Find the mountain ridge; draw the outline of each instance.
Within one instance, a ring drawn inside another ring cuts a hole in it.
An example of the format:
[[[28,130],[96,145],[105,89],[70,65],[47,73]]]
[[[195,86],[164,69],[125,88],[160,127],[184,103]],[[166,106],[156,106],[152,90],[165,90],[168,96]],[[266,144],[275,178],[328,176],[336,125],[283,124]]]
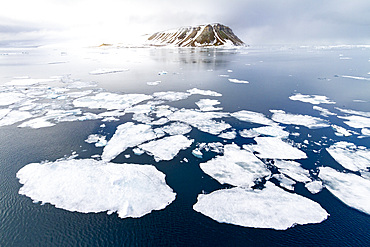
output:
[[[236,36],[233,32],[230,27],[224,25],[219,23],[213,23],[210,24],[182,27],[154,33],[148,38],[146,43],[152,46],[166,46],[189,47],[196,47],[219,46],[245,46],[244,42]]]

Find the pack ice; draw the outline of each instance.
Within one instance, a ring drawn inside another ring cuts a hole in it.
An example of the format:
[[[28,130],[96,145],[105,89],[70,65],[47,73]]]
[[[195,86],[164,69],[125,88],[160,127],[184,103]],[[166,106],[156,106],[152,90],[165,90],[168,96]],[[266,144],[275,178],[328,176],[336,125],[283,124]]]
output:
[[[137,218],[149,213],[154,210],[159,210],[163,209],[175,199],[175,193],[165,184],[165,175],[157,170],[152,165],[119,164],[107,163],[90,159],[67,159],[54,162],[36,163],[29,164],[19,170],[16,175],[22,185],[18,193],[31,198],[34,202],[49,203],[56,207],[71,211],[86,213],[94,213],[107,211],[108,215],[116,211],[120,218],[132,217]]]
[[[279,188],[270,182],[267,182],[264,189],[260,190],[256,190],[240,188],[225,189],[216,191],[209,194],[202,194],[198,195],[197,203],[193,205],[193,209],[221,223],[228,223],[246,227],[261,228],[270,228],[278,230],[285,230],[298,224],[302,225],[306,224],[319,223],[325,220],[329,215],[319,204],[309,199],[296,194],[290,193]]]

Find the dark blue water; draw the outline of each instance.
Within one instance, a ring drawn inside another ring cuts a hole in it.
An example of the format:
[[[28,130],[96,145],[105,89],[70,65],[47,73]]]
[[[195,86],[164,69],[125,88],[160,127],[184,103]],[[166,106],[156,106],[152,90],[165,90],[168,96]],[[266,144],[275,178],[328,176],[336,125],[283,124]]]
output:
[[[84,142],[88,135],[101,131],[101,121],[91,121],[58,123],[55,127],[38,129],[16,128],[17,125],[0,127],[0,246],[370,246],[370,217],[344,204],[325,189],[314,196],[299,182],[295,187],[295,192],[319,203],[331,216],[320,224],[299,225],[284,231],[248,228],[227,224],[221,224],[193,210],[198,195],[203,191],[208,193],[225,187],[204,173],[199,167],[199,163],[214,157],[214,153],[207,153],[201,160],[190,154],[196,143],[170,161],[155,162],[149,155],[135,156],[130,148],[112,161],[118,163],[152,164],[166,175],[166,182],[176,193],[176,200],[164,209],[156,211],[137,219],[120,219],[116,214],[94,213],[85,214],[58,209],[49,204],[42,205],[33,203],[29,198],[18,194],[20,185],[15,175],[19,169],[32,162],[52,161],[76,151],[80,158],[88,158],[95,154],[101,154],[102,149]],[[322,106],[334,112],[336,107],[365,111],[370,111],[370,82],[366,80],[357,80],[340,77],[346,75],[368,77],[370,48],[335,48],[329,49],[295,48],[283,49],[274,47],[252,48],[246,50],[184,49],[122,49],[73,51],[33,49],[0,56],[0,84],[9,81],[12,77],[25,75],[35,78],[46,78],[50,76],[70,74],[72,78],[98,82],[98,87],[115,92],[150,94],[159,91],[185,91],[193,87],[221,92],[223,96],[219,100],[224,112],[232,112],[244,109],[263,113],[271,117],[270,109],[281,109],[291,113],[304,114],[324,118],[314,111],[311,104],[288,100],[293,93],[325,95],[338,103]],[[291,140],[301,144],[311,134],[310,141],[318,141],[327,138],[321,147],[311,146],[302,149],[309,158],[299,161],[305,169],[316,169],[316,164],[343,169],[324,149],[333,143],[343,140],[370,148],[369,138],[337,137],[331,128],[313,130],[303,127],[298,130],[288,125],[287,130],[301,133],[299,137],[290,136]],[[199,142],[220,141],[224,143],[236,143],[240,145],[254,143],[252,139],[238,137],[234,140],[226,141],[193,128],[189,136]],[[111,67],[129,68],[127,72],[97,76],[89,75],[88,71]],[[194,95],[185,100],[171,103],[174,107],[197,108],[194,103],[205,96]],[[126,115],[118,122],[109,122],[102,133],[109,138],[114,133],[116,126],[130,120],[130,116]],[[237,130],[260,126],[228,118],[224,118]],[[227,74],[232,78],[250,81],[250,84],[235,84],[220,76]],[[332,123],[354,130],[333,115],[328,120]],[[159,86],[148,86],[145,82],[161,80]],[[168,71],[168,75],[157,75],[162,70]],[[131,154],[131,159],[125,158],[124,154]],[[185,156],[190,163],[181,162]],[[340,59],[341,55],[352,59]],[[368,101],[359,103],[352,100]],[[318,154],[312,150],[322,150]]]

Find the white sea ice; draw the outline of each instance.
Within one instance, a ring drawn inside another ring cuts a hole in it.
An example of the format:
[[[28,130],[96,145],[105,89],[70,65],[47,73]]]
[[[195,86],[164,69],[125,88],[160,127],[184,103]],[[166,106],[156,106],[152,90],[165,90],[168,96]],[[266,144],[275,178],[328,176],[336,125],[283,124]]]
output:
[[[239,135],[243,137],[244,138],[253,138],[261,135],[259,134],[261,133],[257,133],[256,131],[253,130],[255,129],[244,129],[239,131]]]
[[[92,134],[87,137],[89,138],[85,140],[85,142],[90,143],[95,143],[96,148],[97,147],[101,147],[106,146],[107,142],[106,140],[106,136],[104,136],[97,134]]]
[[[342,141],[334,144],[326,149],[331,156],[340,164],[345,168],[353,171],[366,170],[370,165],[370,149],[363,147],[358,147],[352,143]]]
[[[18,127],[22,128],[27,127],[36,129],[40,128],[49,127],[55,126],[55,124],[48,121],[50,119],[46,117],[38,117],[40,118],[35,118],[22,123],[23,124],[18,125]]]
[[[204,163],[200,163],[200,167],[204,172],[212,177],[222,184],[226,183],[237,186],[252,187],[257,179],[269,176],[271,172],[267,169],[266,165],[250,152],[249,151],[240,149],[236,144],[230,144],[224,146],[224,154],[216,157]]]
[[[217,118],[227,117],[229,113],[215,112],[203,112],[195,110],[189,109],[181,109],[167,116],[169,120],[174,121],[180,121],[189,124],[194,127],[199,129],[201,131],[216,135],[220,134],[224,130],[231,128],[231,125],[222,121],[220,123],[212,119]]]
[[[344,109],[337,107],[336,108],[336,109],[344,113],[350,114],[357,115],[365,117],[370,117],[370,112],[359,111],[348,109]]]
[[[131,150],[135,153],[134,154],[139,156],[140,155],[144,154],[145,152],[145,151],[139,148],[134,148]]]
[[[108,215],[116,211],[120,218],[125,218],[130,217],[137,218],[147,214],[154,210],[159,210],[163,209],[175,199],[175,194],[170,187],[165,184],[165,175],[151,165],[119,164],[107,163],[90,159],[82,159],[80,160],[70,159],[53,162],[37,163],[29,164],[19,170],[16,175],[19,181],[23,185],[18,193],[31,198],[34,202],[49,203],[56,207],[71,211],[75,211],[83,213],[95,213],[107,211]]]
[[[313,181],[305,184],[305,186],[312,194],[316,194],[320,192],[322,190],[323,186],[322,182],[315,180],[317,181]]]
[[[211,99],[200,99],[199,101],[195,103],[199,108],[202,111],[212,111],[221,110],[224,108],[220,107],[214,107],[214,105],[217,105],[221,103],[217,100]]]
[[[370,181],[357,175],[349,173],[342,173],[335,170],[329,167],[321,167],[320,170],[319,177],[323,182],[326,188],[336,197],[344,203],[351,207],[370,215]]]
[[[344,121],[344,123],[351,127],[356,128],[366,128],[370,127],[370,117],[366,117],[360,116],[350,115],[352,116],[338,116],[338,118],[345,119],[349,121]]]
[[[289,136],[289,132],[285,131],[283,127],[276,125],[272,125],[274,126],[264,126],[256,128],[250,129],[253,131],[259,134],[260,135],[271,136],[273,137],[286,138]]]
[[[319,204],[309,199],[296,194],[290,193],[279,188],[270,182],[267,182],[265,188],[261,190],[256,190],[237,188],[219,190],[206,195],[202,194],[198,195],[198,201],[193,207],[194,210],[203,214],[221,223],[227,223],[246,227],[261,228],[270,228],[278,230],[285,230],[298,224],[302,225],[306,224],[319,223],[325,220],[329,215]]]
[[[218,97],[222,96],[222,94],[214,91],[208,90],[204,90],[196,88],[191,89],[187,90],[187,92],[193,95],[195,94],[207,96],[211,96]]]
[[[247,84],[250,82],[245,80],[233,79],[229,78],[228,80],[231,82],[241,84]]]
[[[116,73],[121,72],[128,71],[128,69],[116,68],[100,68],[102,69],[97,69],[93,71],[89,72],[89,74],[94,75],[99,75],[112,73]]]
[[[156,86],[160,84],[162,82],[160,81],[155,81],[151,82],[147,82],[147,85],[152,86]]]
[[[289,99],[296,101],[299,101],[307,103],[316,104],[314,105],[321,104],[336,104],[336,102],[332,101],[325,96],[315,95],[305,95],[298,93],[294,95],[289,97]]]
[[[202,158],[203,156],[203,154],[199,148],[195,148],[197,149],[192,150],[192,154],[196,157],[198,158]]]
[[[184,135],[188,133],[192,130],[191,126],[190,126],[187,124],[179,122],[174,122],[169,125],[162,127],[162,130],[168,134],[171,135]]]
[[[370,81],[370,78],[362,77],[358,76],[354,76],[342,75],[343,78],[346,78],[360,80],[366,80]]]
[[[0,109],[0,119],[1,119],[8,114],[11,110],[12,109]]]
[[[340,126],[332,124],[331,126],[332,128],[335,132],[334,134],[338,136],[345,136],[347,137],[352,135],[352,133],[346,129]]]
[[[13,92],[0,92],[0,106],[7,106],[21,101],[27,98],[25,96],[23,93]]]
[[[277,167],[280,172],[292,179],[298,182],[301,182],[306,183],[311,181],[309,171],[302,168],[300,163],[293,161],[275,160],[274,165],[275,166]]]
[[[361,130],[361,134],[365,136],[370,136],[370,129],[368,128],[362,128]]]
[[[314,107],[313,105],[313,109],[319,111],[321,116],[327,117],[331,115],[337,115],[337,114],[330,112],[328,109],[320,107],[315,105]]]
[[[275,125],[276,123],[266,117],[261,113],[250,111],[244,110],[243,110],[229,114],[233,117],[236,118],[241,121],[243,121],[260,124],[265,125]]]
[[[295,181],[289,178],[283,174],[274,174],[272,177],[278,180],[281,187],[282,187],[291,191],[294,191],[294,186],[296,183]]]
[[[152,98],[153,97],[148,95],[142,94],[123,94],[123,95],[112,93],[104,92],[106,93],[100,93],[96,95],[92,96],[88,96],[79,98],[74,100],[73,103],[75,107],[85,107],[93,109],[104,108],[110,110],[118,109],[122,110],[130,107],[141,102]]]
[[[157,92],[153,93],[154,99],[157,100],[175,101],[183,100],[188,98],[191,94],[190,93],[180,92],[168,91],[166,92]]]
[[[193,142],[193,140],[189,140],[189,139],[182,135],[176,135],[172,136],[166,137],[162,139],[156,140],[143,144],[139,145],[139,148],[145,151],[149,154],[154,156],[155,161],[168,160],[166,161],[171,160],[178,154],[180,150],[183,150],[189,147]]]
[[[260,158],[281,159],[303,159],[307,158],[306,154],[300,150],[294,147],[283,141],[279,138],[275,137],[255,137],[254,140],[258,143],[255,145],[249,145],[246,147],[256,152],[257,152],[256,156]]]
[[[23,121],[32,117],[34,116],[31,113],[24,111],[13,110],[9,112],[4,116],[0,119],[0,126],[5,126],[15,124],[15,123]]]
[[[21,86],[29,86],[41,83],[44,83],[58,81],[60,80],[55,78],[45,79],[37,79],[25,78],[21,78],[19,79],[14,79],[9,82],[8,82],[4,85]]]
[[[306,115],[295,114],[291,114],[280,111],[279,112],[275,112],[272,117],[272,121],[273,120],[280,123],[287,124],[291,124],[305,126],[311,129],[328,127],[330,126],[327,121],[319,118]]]
[[[135,124],[131,122],[128,122],[118,126],[114,135],[108,142],[103,151],[102,160],[109,161],[113,159],[118,155],[125,150],[130,147],[134,147],[144,142],[158,138],[150,125],[140,124]]]
[[[237,134],[237,132],[235,130],[231,130],[233,131],[224,132],[217,136],[224,139],[230,139],[228,140],[235,139]]]

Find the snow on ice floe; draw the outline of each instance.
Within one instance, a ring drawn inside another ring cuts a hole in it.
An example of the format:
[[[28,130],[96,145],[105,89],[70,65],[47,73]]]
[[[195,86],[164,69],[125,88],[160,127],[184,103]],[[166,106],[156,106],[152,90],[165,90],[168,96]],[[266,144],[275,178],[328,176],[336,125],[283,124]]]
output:
[[[230,144],[224,146],[224,154],[216,157],[204,163],[200,163],[200,168],[207,174],[218,181],[219,183],[224,184],[226,183],[237,186],[252,187],[255,183],[256,180],[270,175],[270,171],[267,169],[266,165],[255,156],[249,151],[240,149],[236,144]]]
[[[289,99],[296,101],[299,101],[307,103],[316,104],[314,105],[321,104],[335,104],[337,103],[333,101],[328,98],[329,97],[318,95],[305,95],[298,93],[294,95],[289,97]]]
[[[190,126],[187,124],[179,122],[175,122],[173,123],[172,123],[163,127],[162,128],[163,131],[170,135],[183,135],[187,134],[192,130],[191,126]]]
[[[195,110],[189,109],[180,109],[167,116],[169,120],[174,121],[178,121],[186,123],[194,127],[199,129],[201,131],[216,135],[220,134],[224,130],[231,128],[231,125],[222,121],[218,122],[212,119],[216,118],[220,118],[229,116],[229,113],[217,112],[203,112]]]
[[[306,184],[305,183],[305,187],[313,194],[316,194],[320,192],[322,190],[323,186],[323,185],[321,181],[314,181],[310,182]]]
[[[227,223],[246,227],[261,228],[270,228],[278,230],[285,230],[296,225],[302,225],[306,224],[319,223],[325,220],[329,215],[319,204],[309,199],[299,195],[287,192],[271,183],[267,182],[264,189],[260,190],[255,190],[240,188],[224,189],[213,192],[209,194],[202,194],[198,195],[198,201],[193,207],[194,210],[203,214],[221,223]]]
[[[266,117],[265,116],[264,114],[256,112],[246,110],[243,110],[229,114],[233,117],[236,118],[241,121],[249,122],[254,123],[265,125],[275,125],[276,123]]]
[[[163,209],[173,201],[176,195],[172,190],[165,182],[165,175],[151,165],[119,164],[107,163],[90,159],[82,159],[80,160],[70,159],[53,162],[33,163],[27,165],[18,171],[16,175],[22,185],[18,193],[31,198],[34,202],[49,203],[59,208],[74,212],[89,213],[107,212],[109,214],[116,212],[120,218],[125,218],[130,217],[137,218],[147,214],[154,210],[159,210]]]
[[[249,82],[250,81],[235,79],[229,78],[228,80],[233,83],[242,84],[248,84]]]
[[[156,134],[153,130],[150,125],[142,124],[135,124],[131,122],[127,122],[118,126],[112,138],[108,142],[104,148],[102,156],[102,160],[109,161],[113,159],[128,148],[130,147],[134,147],[144,142],[157,138]]]
[[[200,99],[199,101],[195,103],[199,108],[202,111],[214,111],[221,110],[224,108],[220,107],[215,107],[213,106],[217,105],[221,103],[217,100],[211,99]]]
[[[329,123],[325,120],[307,115],[293,114],[283,112],[285,111],[280,110],[278,111],[273,111],[274,113],[272,116],[272,120],[276,121],[277,122],[285,124],[289,124],[305,126],[311,129],[329,127]]]
[[[336,114],[331,112],[327,109],[317,106],[313,106],[313,109],[319,111],[321,116],[327,117],[331,115],[338,115]]]
[[[100,75],[104,74],[117,73],[121,72],[128,71],[128,69],[116,68],[103,68],[99,69],[89,72],[89,74],[94,75]]]
[[[171,160],[178,154],[180,150],[183,150],[189,147],[193,142],[193,140],[189,140],[189,139],[182,135],[176,135],[172,136],[166,137],[165,138],[157,140],[142,144],[138,146],[141,149],[145,151],[150,155],[154,156],[155,161],[168,160],[166,161]]]
[[[370,181],[364,178],[354,174],[350,173],[345,173],[339,172],[329,167],[320,167],[319,177],[323,182],[325,187],[336,197],[344,203],[351,207],[370,215]]]
[[[338,116],[338,118],[344,119],[348,121],[344,121],[345,124],[351,127],[356,128],[366,128],[370,127],[370,118],[368,117],[358,116],[353,115],[349,116]]]
[[[309,171],[301,167],[300,163],[293,161],[275,160],[274,164],[278,169],[281,173],[287,176],[295,181],[300,182],[306,183],[311,181]]]
[[[123,95],[112,93],[105,92],[103,93],[99,93],[93,96],[88,96],[79,98],[74,100],[73,103],[75,107],[85,107],[93,109],[104,108],[110,110],[121,109],[125,109],[142,102],[148,100],[153,97],[148,95],[142,94],[123,94]]]
[[[354,171],[367,170],[370,166],[370,150],[365,147],[361,146],[357,146],[352,143],[342,141],[334,144],[326,149],[331,156],[340,164],[345,168]]]
[[[308,158],[306,154],[300,150],[294,147],[283,141],[279,138],[275,137],[255,137],[254,140],[258,143],[255,145],[244,145],[244,147],[258,153],[256,154],[259,158],[280,159],[303,159]]]
[[[25,95],[23,93],[13,92],[0,92],[0,106],[6,106],[14,104],[26,99]]]

